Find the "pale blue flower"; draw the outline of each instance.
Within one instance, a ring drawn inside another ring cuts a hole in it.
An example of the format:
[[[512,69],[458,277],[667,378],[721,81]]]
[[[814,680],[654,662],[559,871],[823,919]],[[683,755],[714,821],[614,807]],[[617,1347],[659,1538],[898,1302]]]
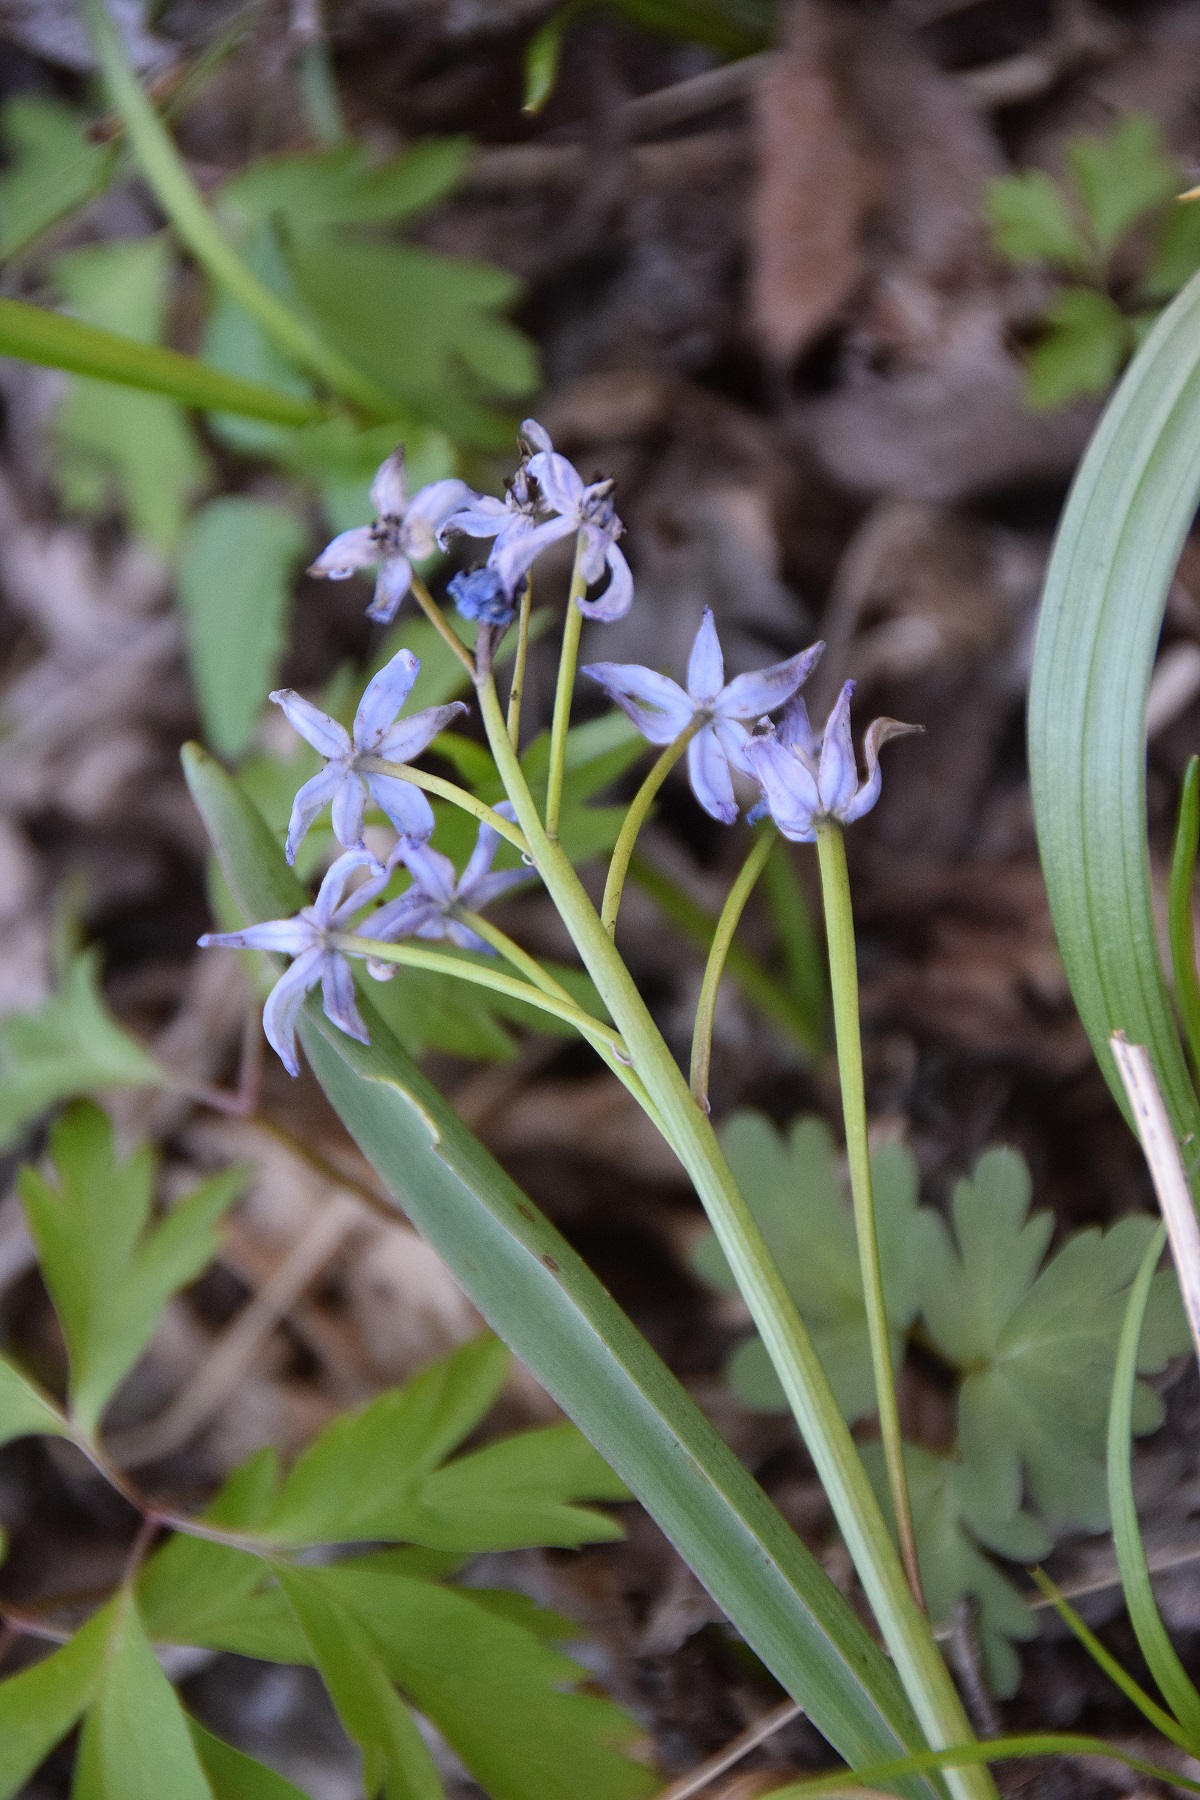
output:
[[[739,814],[732,779],[733,771],[756,780],[756,771],[745,755],[751,737],[746,725],[786,703],[812,671],[824,646],[820,643],[784,661],[725,683],[723,657],[711,609],[706,609],[689,658],[686,691],[673,680],[645,666],[596,663],[581,672],[598,682],[652,744],[668,745],[698,716],[704,721],[687,748],[689,778],[694,795],[706,812],[723,823],[732,824]]]
[[[369,799],[381,808],[401,837],[428,838],[434,827],[433,813],[423,791],[401,778],[359,769],[360,760],[372,757],[405,764],[423,751],[454,716],[467,709],[459,702],[428,708],[399,721],[396,716],[412,688],[420,668],[419,660],[409,649],[401,649],[368,684],[356,712],[352,735],[338,722],[291,689],[272,692],[269,698],[281,707],[295,730],[327,760],[326,767],[302,786],[294,799],[285,848],[288,862],[293,862],[306,833],[323,807],[331,802],[333,833],[346,848],[362,849],[364,812]]]
[[[494,828],[485,823],[480,826],[474,851],[459,877],[450,859],[423,843],[401,838],[389,861],[389,869],[403,861],[413,878],[410,886],[401,896],[380,908],[370,921],[372,939],[394,942],[407,936],[448,940],[464,949],[492,953],[492,948],[456,915],[462,911],[478,912],[518,884],[529,879],[528,869],[493,871],[491,866],[501,838]],[[396,966],[370,960],[369,971],[382,979],[393,974]],[[507,818],[516,817],[510,802],[503,802],[495,809]]]
[[[851,732],[850,702],[855,682],[845,682],[818,741],[813,732],[804,702],[798,695],[790,701],[778,726],[750,739],[746,753],[764,793],[763,809],[768,811],[782,834],[795,842],[814,842],[820,821],[831,820],[847,826],[865,815],[877,802],[881,789],[880,748],[889,739],[922,729],[886,717],[876,719],[868,728],[863,742],[868,774],[861,784]]]
[[[537,484],[528,479],[528,464],[523,462],[507,485],[503,500],[489,495],[473,495],[465,507],[452,513],[442,524],[437,541],[445,548],[447,537],[458,534],[494,540],[487,564],[488,590],[494,610],[499,607],[502,594],[511,619],[522,575],[508,580],[515,547],[534,530],[545,511]],[[490,623],[507,622],[470,610],[471,603],[484,597],[483,571],[472,571],[464,576],[456,576],[448,585],[460,611],[470,617],[484,617]]]
[[[429,558],[438,546],[437,532],[448,516],[476,498],[467,484],[459,479],[443,479],[423,487],[409,501],[406,486],[402,445],[381,465],[372,484],[371,498],[377,517],[372,525],[355,528],[338,535],[308,568],[309,574],[339,581],[366,567],[378,564],[375,592],[366,616],[386,624],[392,620],[411,586],[413,575],[412,562]]]
[[[329,934],[346,929],[355,916],[382,892],[389,874],[367,851],[348,851],[334,862],[321,882],[315,901],[291,918],[260,923],[235,932],[206,934],[198,940],[201,947],[234,947],[281,953],[295,959],[271,991],[262,1013],[265,1035],[292,1076],[300,1074],[294,1033],[305,996],[320,982],[325,1014],[341,1031],[365,1044],[370,1038],[356,1007],[353,975],[345,953],[330,944]],[[372,876],[345,898],[346,882],[354,870],[369,867]]]

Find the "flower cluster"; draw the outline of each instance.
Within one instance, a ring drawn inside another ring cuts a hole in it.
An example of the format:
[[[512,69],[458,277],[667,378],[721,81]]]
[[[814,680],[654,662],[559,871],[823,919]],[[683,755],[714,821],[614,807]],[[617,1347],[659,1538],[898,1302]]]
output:
[[[201,944],[272,951],[292,958],[263,1010],[266,1035],[293,1076],[298,1073],[295,1029],[305,996],[320,983],[325,1014],[346,1035],[368,1042],[356,1001],[350,956],[362,959],[375,979],[388,979],[396,965],[370,951],[409,937],[444,939],[464,951],[491,952],[477,927],[479,911],[528,876],[525,870],[492,872],[500,833],[485,821],[463,873],[429,844],[435,816],[411,764],[465,707],[457,701],[399,716],[421,669],[413,651],[401,648],[366,686],[350,729],[289,688],[270,696],[325,764],[295,795],[284,848],[290,864],[325,805],[343,852],[329,868],[314,901],[293,917],[202,937]],[[706,608],[690,654],[684,686],[648,666],[597,662],[583,669],[628,716],[650,743],[686,753],[692,793],[709,816],[729,825],[738,818],[737,780],[757,797],[748,819],[770,814],[784,837],[813,842],[823,821],[850,824],[874,806],[880,791],[879,749],[888,738],[915,728],[877,719],[865,734],[866,778],[861,783],[850,730],[851,682],[845,683],[819,739],[799,693],[824,648],[822,644],[727,682],[713,613]],[[588,619],[605,622],[622,617],[633,601],[633,577],[617,541],[622,533],[607,479],[586,483],[536,420],[521,426],[525,454],[502,499],[476,493],[459,479],[440,480],[407,497],[402,449],[384,462],[371,488],[376,523],[340,534],[313,563],[309,573],[340,580],[369,565],[379,566],[369,617],[388,623],[416,581],[413,566],[455,536],[492,540],[487,562],[453,577],[447,586],[461,613],[492,629],[510,624],[538,555],[553,542],[575,536],[578,574],[589,588],[608,578],[595,600],[575,590],[575,603]],[[394,848],[382,863],[364,843],[364,817],[370,802],[382,811],[398,835]],[[391,901],[380,899],[399,870],[407,870],[410,885]],[[507,801],[495,811],[512,820]]]

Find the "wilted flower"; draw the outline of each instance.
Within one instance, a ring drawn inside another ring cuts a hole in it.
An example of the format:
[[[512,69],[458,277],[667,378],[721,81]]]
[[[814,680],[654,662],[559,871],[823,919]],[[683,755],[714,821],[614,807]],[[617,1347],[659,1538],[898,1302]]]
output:
[[[449,940],[461,948],[491,953],[491,947],[456,915],[462,911],[477,912],[530,876],[526,869],[493,872],[491,866],[501,837],[493,827],[481,824],[474,850],[459,878],[450,859],[426,845],[402,838],[389,861],[389,869],[402,860],[413,878],[410,887],[398,898],[383,906],[371,920],[371,938],[382,941],[396,941],[407,936]],[[372,974],[385,978],[394,973],[394,965],[371,961],[368,965]],[[496,810],[506,817],[516,817],[510,802],[503,802]]]
[[[401,837],[428,838],[434,827],[433,813],[423,791],[404,779],[359,768],[362,758],[406,762],[421,753],[455,715],[466,710],[461,701],[432,707],[395,722],[420,669],[419,660],[409,649],[401,649],[366,687],[354,718],[353,734],[293,690],[277,690],[270,695],[302,737],[327,759],[327,766],[300,788],[294,800],[285,847],[288,861],[293,862],[303,838],[325,804],[332,802],[332,824],[336,838],[348,848],[361,849],[364,811],[369,797],[383,810]]]
[[[363,568],[379,564],[374,596],[366,616],[384,623],[392,621],[413,580],[412,560],[422,561],[436,550],[438,529],[449,515],[475,498],[467,483],[455,478],[439,480],[420,489],[411,500],[407,499],[403,447],[399,447],[381,464],[370,491],[377,518],[372,525],[354,528],[338,535],[309,567],[308,574],[341,581]]]
[[[457,573],[447,584],[447,591],[461,615],[487,625],[504,627],[511,623],[521,594],[509,595],[498,572],[489,562],[481,567]],[[523,578],[520,587],[525,587]]]
[[[598,682],[652,744],[668,745],[697,717],[704,721],[687,748],[689,778],[694,795],[706,812],[723,823],[732,824],[739,814],[732,781],[732,770],[756,780],[756,769],[747,761],[746,750],[751,737],[745,725],[784,704],[808,676],[825,646],[820,643],[784,661],[725,683],[723,658],[711,609],[706,609],[689,658],[686,691],[673,680],[645,666],[596,663],[581,671]]]
[[[868,774],[860,785],[850,723],[850,701],[856,683],[845,682],[819,741],[814,735],[804,703],[798,694],[788,705],[778,727],[751,738],[746,751],[763,791],[765,804],[782,835],[796,842],[814,842],[819,822],[832,819],[847,826],[866,814],[875,805],[881,790],[880,748],[887,740],[923,729],[882,716],[870,724],[863,740]]]
[[[206,934],[198,940],[201,947],[230,947],[279,952],[295,959],[266,999],[263,1016],[264,1034],[292,1076],[300,1074],[294,1034],[300,1010],[307,993],[320,981],[325,1014],[341,1031],[363,1043],[371,1041],[355,1004],[353,973],[344,953],[329,944],[329,934],[346,928],[354,917],[380,893],[389,877],[366,851],[350,851],[340,856],[325,874],[314,902],[289,919],[265,922],[236,932]],[[367,866],[375,872],[346,899],[345,886],[352,871]]]
[[[492,503],[513,513],[512,522],[499,534],[489,560],[511,596],[542,550],[552,543],[582,530],[585,537],[580,569],[589,585],[599,580],[607,565],[610,577],[608,585],[596,601],[577,600],[580,611],[589,618],[606,622],[622,617],[633,600],[633,583],[629,566],[616,541],[624,529],[610,498],[612,482],[605,480],[586,485],[570,461],[554,451],[550,437],[537,422],[529,418],[521,425],[521,435],[535,450],[524,467],[525,494],[519,503]],[[540,523],[529,524],[529,500],[534,497],[544,517]]]

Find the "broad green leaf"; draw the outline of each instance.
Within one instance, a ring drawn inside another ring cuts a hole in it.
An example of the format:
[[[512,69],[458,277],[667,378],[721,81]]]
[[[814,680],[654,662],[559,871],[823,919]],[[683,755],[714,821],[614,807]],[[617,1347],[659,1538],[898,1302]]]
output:
[[[0,1145],[11,1143],[25,1124],[58,1101],[74,1095],[124,1087],[172,1085],[172,1079],[134,1037],[117,1024],[106,1005],[99,988],[99,953],[93,949],[76,955],[65,967],[60,988],[35,1013],[10,1015],[0,1021]]]
[[[383,223],[410,215],[442,198],[455,185],[471,152],[468,138],[427,139],[381,163],[372,161],[368,145],[349,141],[319,151],[259,158],[222,187],[220,206],[241,221],[262,225],[281,217],[290,230],[312,226]]]
[[[1193,279],[1150,334],[1110,404],[1079,470],[1059,528],[1039,619],[1029,703],[1029,754],[1035,818],[1051,910],[1073,997],[1118,1105],[1129,1108],[1107,1044],[1116,1028],[1150,1049],[1178,1135],[1200,1135],[1200,1112],[1175,1027],[1159,957],[1146,836],[1144,706],[1167,596],[1200,496],[1200,280]]]
[[[216,748],[230,758],[238,756],[249,743],[285,645],[293,573],[306,548],[307,535],[298,517],[284,507],[242,496],[222,496],[205,505],[190,522],[180,553],[179,596],[188,624],[190,663],[208,735]]]
[[[975,1614],[989,1687],[998,1698],[1010,1698],[1019,1684],[1022,1669],[1011,1643],[1031,1640],[1039,1634],[1035,1616],[1021,1594],[980,1548],[980,1544],[1009,1558],[1029,1563],[1045,1555],[1052,1545],[1049,1533],[1041,1523],[1022,1511],[999,1519],[991,1511],[974,1473],[956,1460],[906,1444],[905,1461],[924,1592],[931,1619],[938,1625],[951,1624],[956,1603],[965,1595],[975,1602]],[[867,1463],[883,1505],[889,1506],[886,1475],[877,1445],[867,1448]]]
[[[1151,1233],[1124,1310],[1107,1423],[1107,1476],[1115,1548],[1128,1610],[1140,1648],[1165,1701],[1193,1745],[1200,1740],[1200,1695],[1176,1653],[1158,1609],[1137,1517],[1131,1462],[1136,1406],[1136,1374],[1139,1363],[1139,1340],[1152,1292],[1155,1268],[1164,1247],[1166,1231],[1162,1225]]]
[[[292,395],[261,382],[240,379],[173,350],[144,345],[120,333],[99,330],[64,315],[8,298],[0,298],[0,354],[168,397],[184,405],[227,410],[230,414],[292,426],[305,426],[326,417],[328,409],[317,402]]]
[[[65,1737],[90,1704],[100,1677],[116,1601],[94,1615],[66,1645],[18,1674],[0,1683],[0,1800],[12,1800],[58,1742]]]
[[[284,1777],[211,1734],[194,1719],[188,1717],[187,1722],[193,1745],[211,1789],[213,1800],[309,1800],[309,1796]]]
[[[1068,141],[1067,156],[1094,237],[1101,251],[1107,254],[1140,218],[1168,202],[1179,188],[1180,172],[1164,148],[1160,127],[1151,115],[1134,113],[1125,118],[1107,138],[1081,133]]]
[[[131,1596],[125,1591],[115,1599],[101,1677],[81,1735],[71,1800],[165,1800],[213,1800],[213,1794],[195,1750],[183,1711],[171,1685],[153,1655]]]
[[[0,1356],[0,1444],[31,1435],[70,1436],[69,1426],[52,1402],[6,1358]]]
[[[618,1539],[624,1534],[613,1519],[575,1504],[587,1500],[626,1500],[630,1493],[573,1425],[565,1424],[517,1434],[449,1463],[427,1476],[417,1497],[412,1528],[405,1535],[436,1548],[471,1550],[516,1548],[537,1545],[575,1547],[582,1543]]]
[[[1108,296],[1082,287],[1068,287],[1060,292],[1044,314],[1045,332],[1027,355],[1027,393],[1032,406],[1054,408],[1078,394],[1104,391],[1114,380],[1133,346],[1131,323]]]
[[[1014,175],[990,180],[984,188],[984,211],[994,249],[1010,263],[1045,262],[1064,269],[1076,271],[1089,268],[1093,259],[1091,249],[1077,224],[1060,186],[1042,170],[1026,170]]]
[[[388,1672],[410,1700],[432,1720],[492,1800],[633,1800],[655,1789],[652,1773],[621,1754],[639,1729],[627,1713],[607,1699],[571,1691],[588,1678],[586,1669],[536,1639],[515,1620],[499,1616],[476,1589],[454,1590],[398,1576],[380,1576],[352,1563],[323,1572],[324,1585],[369,1633]],[[488,1600],[519,1601],[521,1596],[497,1595]]]
[[[265,1579],[265,1567],[257,1557],[231,1547],[180,1533],[171,1537],[145,1564],[137,1578],[136,1598],[146,1631],[157,1642],[204,1644],[230,1615],[237,1616],[241,1601],[254,1592]],[[265,1448],[232,1474],[201,1516],[207,1522],[250,1533],[268,1516],[279,1487],[279,1473],[275,1451]]]
[[[575,1420],[649,1510],[754,1650],[852,1766],[922,1742],[891,1666],[828,1577],[582,1260],[471,1135],[367,1007],[371,1047],[323,1030],[315,1007],[301,1025],[305,1049],[334,1105],[409,1217],[430,1241],[484,1315]],[[298,887],[267,827],[232,782],[198,747],[188,747],[184,767],[240,906],[250,920],[293,911]],[[916,1777],[896,1783],[904,1794],[929,1793],[928,1786]]]
[[[207,465],[180,405],[164,397],[90,381],[75,382],[59,410],[55,428],[59,481],[68,507],[96,514],[118,499],[134,528],[165,554],[173,550],[183,526],[189,500],[207,478]],[[90,246],[57,258],[53,275],[68,304],[86,323],[154,345],[162,336],[171,271],[171,251],[166,237],[160,236]]]
[[[397,400],[460,440],[491,447],[508,443],[512,427],[480,404],[490,397],[516,398],[531,393],[538,384],[537,362],[530,342],[500,315],[517,300],[519,285],[512,275],[489,265],[446,257],[422,247],[361,241],[343,231],[315,229],[296,237],[288,246],[288,265],[301,297],[330,339]]]
[[[369,1635],[348,1610],[342,1607],[319,1570],[281,1567],[277,1577],[311,1648],[311,1653],[345,1729],[364,1751],[364,1778],[368,1796],[383,1795],[386,1800],[443,1800],[444,1791],[433,1760],[408,1709],[398,1697]]]
[[[71,1417],[87,1433],[93,1432],[109,1399],[144,1348],[167,1298],[201,1273],[219,1246],[218,1222],[245,1184],[245,1173],[235,1169],[204,1183],[176,1205],[163,1222],[147,1230],[155,1171],[154,1153],[146,1146],[121,1165],[114,1158],[111,1123],[91,1102],[72,1106],[51,1132],[51,1155],[57,1177],[51,1181],[30,1166],[19,1171],[18,1184],[28,1223],[36,1244],[44,1278],[63,1329],[69,1355]]]
[[[922,1310],[935,1348],[965,1375],[959,1398],[960,1442],[966,1461],[981,1472],[995,1514],[1015,1513],[1024,1479],[1039,1507],[1053,1523],[1072,1521],[1100,1530],[1107,1522],[1103,1474],[1104,1431],[1123,1301],[1154,1228],[1149,1217],[1130,1216],[1107,1230],[1080,1231],[1041,1269],[1054,1222],[1048,1213],[1029,1218],[1030,1185],[1024,1162],[1015,1152],[996,1148],[983,1155],[971,1180],[959,1182],[952,1201],[954,1236],[938,1216],[923,1258]],[[1188,1340],[1178,1303],[1165,1283],[1155,1293],[1163,1316],[1154,1354],[1159,1366],[1172,1349],[1185,1349]],[[1143,1431],[1162,1421],[1161,1404],[1148,1389],[1140,1389],[1136,1424]]]
[[[276,1541],[299,1543],[408,1536],[405,1529],[389,1530],[391,1519],[405,1519],[428,1474],[480,1423],[501,1390],[508,1373],[508,1353],[498,1340],[485,1333],[419,1373],[403,1387],[386,1392],[356,1411],[340,1415],[299,1459],[287,1477],[263,1528]]]
[[[100,193],[107,183],[115,161],[114,148],[93,143],[81,118],[71,109],[51,99],[27,92],[8,99],[0,110],[0,133],[9,159],[0,179],[0,259],[11,257],[55,221]]]
[[[874,1414],[876,1402],[854,1224],[831,1134],[823,1121],[813,1115],[796,1120],[786,1140],[763,1114],[744,1112],[733,1115],[722,1131],[722,1146],[808,1328],[844,1416],[850,1421]],[[917,1174],[910,1154],[900,1145],[881,1146],[872,1157],[877,1222],[894,1361],[900,1361],[904,1336],[919,1308],[921,1290],[920,1271],[930,1240],[933,1215],[917,1205]],[[788,1403],[759,1338],[754,1335],[735,1351],[726,1373],[742,1401],[756,1410],[786,1412]],[[694,1246],[693,1264],[702,1277],[727,1292],[737,1289],[714,1235],[707,1233]]]

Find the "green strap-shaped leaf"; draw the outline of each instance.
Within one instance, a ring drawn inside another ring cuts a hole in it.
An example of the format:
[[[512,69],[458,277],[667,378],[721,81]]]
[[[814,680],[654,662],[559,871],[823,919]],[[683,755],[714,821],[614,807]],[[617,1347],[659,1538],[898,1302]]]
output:
[[[1179,1135],[1200,1132],[1200,1109],[1189,1079],[1162,972],[1152,905],[1145,802],[1145,703],[1166,597],[1200,494],[1200,279],[1194,278],[1163,316],[1125,374],[1077,474],[1050,564],[1038,630],[1029,705],[1029,757],[1038,838],[1054,922],[1073,995],[1108,1083],[1124,1109],[1126,1103],[1107,1040],[1118,1027],[1150,1050]]]
[[[334,1106],[417,1227],[430,1241],[490,1324],[548,1389],[650,1512],[745,1638],[838,1751],[853,1765],[920,1743],[920,1734],[889,1664],[825,1573],[588,1267],[471,1134],[366,1007],[372,1046],[362,1046],[329,1028],[314,1009],[301,1027],[307,1054]],[[243,913],[251,920],[285,916],[306,898],[264,822],[224,772],[197,746],[184,752],[188,779]],[[929,1791],[916,1779],[897,1785],[905,1794]]]
[[[294,426],[313,424],[328,416],[328,407],[290,395],[263,384],[231,376],[195,358],[166,348],[144,344],[52,311],[8,298],[0,298],[0,354],[161,394],[187,405]]]

